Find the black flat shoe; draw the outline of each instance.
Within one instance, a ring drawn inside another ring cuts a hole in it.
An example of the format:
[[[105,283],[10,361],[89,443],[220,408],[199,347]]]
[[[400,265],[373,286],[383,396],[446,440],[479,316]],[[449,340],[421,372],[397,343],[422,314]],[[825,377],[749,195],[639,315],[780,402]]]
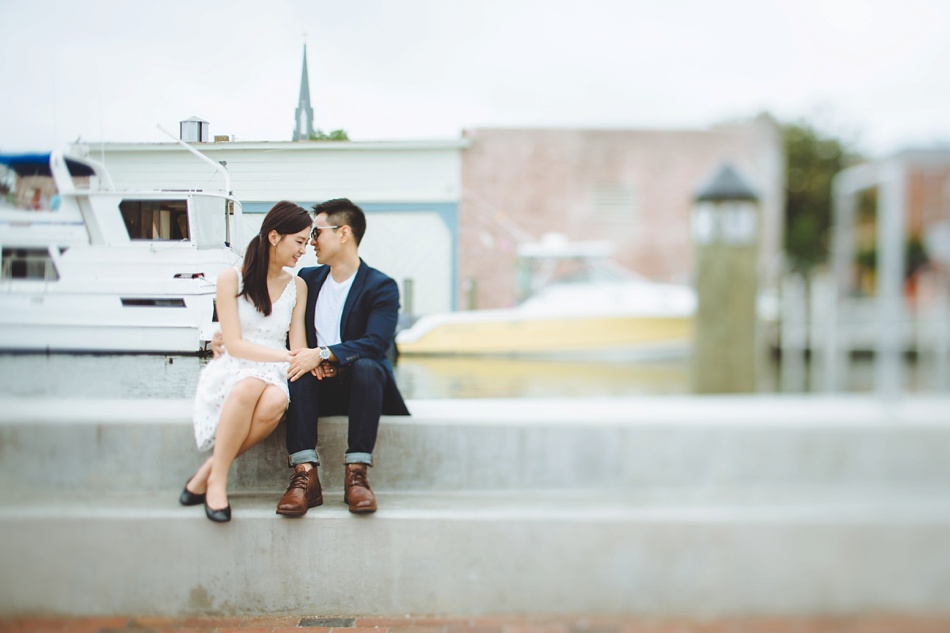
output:
[[[187,488],[187,482],[182,492],[179,499],[180,504],[184,506],[192,506],[204,503],[206,495],[204,493],[198,494],[190,492]]]
[[[231,521],[231,508],[229,504],[224,509],[211,509],[205,501],[204,505],[207,518],[212,521],[220,523]]]

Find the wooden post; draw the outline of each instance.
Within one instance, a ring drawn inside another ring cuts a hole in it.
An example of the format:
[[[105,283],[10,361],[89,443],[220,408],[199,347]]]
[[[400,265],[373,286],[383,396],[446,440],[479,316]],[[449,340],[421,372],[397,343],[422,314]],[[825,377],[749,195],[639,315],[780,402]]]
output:
[[[692,376],[693,391],[697,393],[731,393],[754,392],[756,387],[757,327],[756,301],[757,293],[757,260],[761,221],[758,197],[730,165],[724,165],[697,195],[693,212],[693,238],[696,249],[696,265],[695,282],[697,301],[694,329]]]

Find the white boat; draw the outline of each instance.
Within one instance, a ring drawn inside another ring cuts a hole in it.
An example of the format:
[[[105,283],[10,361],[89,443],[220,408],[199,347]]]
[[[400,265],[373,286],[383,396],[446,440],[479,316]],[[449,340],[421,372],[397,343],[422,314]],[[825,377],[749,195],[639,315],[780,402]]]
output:
[[[3,251],[0,272],[0,351],[40,352],[199,353],[205,351],[216,326],[214,311],[215,281],[220,270],[240,262],[243,245],[237,234],[241,216],[241,204],[225,192],[187,191],[116,191],[105,169],[91,160],[56,152],[46,155],[0,156],[0,164],[15,172],[18,186],[54,192],[47,200],[35,193],[41,208],[22,209],[10,204],[0,205],[0,247]]]
[[[587,360],[652,360],[686,357],[689,351],[696,297],[691,286],[655,282],[642,278],[610,262],[607,242],[570,243],[558,235],[547,235],[541,242],[522,245],[519,249],[521,265],[530,280],[527,299],[511,309],[472,310],[422,316],[410,327],[399,332],[396,341],[399,354],[410,356],[451,356],[455,355]],[[569,277],[558,277],[565,267],[570,268]]]

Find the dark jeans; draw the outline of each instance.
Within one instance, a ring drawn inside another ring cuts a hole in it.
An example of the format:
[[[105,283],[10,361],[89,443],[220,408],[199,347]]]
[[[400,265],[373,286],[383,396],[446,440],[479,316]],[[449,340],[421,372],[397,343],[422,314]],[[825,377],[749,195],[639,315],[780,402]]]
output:
[[[323,416],[348,415],[348,435],[347,462],[371,463],[382,409],[383,393],[387,373],[382,363],[369,359],[360,359],[351,365],[341,367],[340,376],[318,380],[309,372],[294,382],[289,382],[290,404],[287,414],[286,443],[292,466],[307,461],[318,463],[316,452],[318,419]]]

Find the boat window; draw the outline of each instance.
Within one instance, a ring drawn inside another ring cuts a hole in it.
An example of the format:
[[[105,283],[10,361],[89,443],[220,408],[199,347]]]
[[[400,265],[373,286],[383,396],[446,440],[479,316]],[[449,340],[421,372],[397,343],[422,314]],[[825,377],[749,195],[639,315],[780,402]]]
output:
[[[127,231],[131,240],[146,240],[181,241],[190,239],[187,215],[187,204],[185,200],[127,200],[120,202],[120,208]]]
[[[3,280],[16,279],[55,281],[59,279],[58,272],[53,261],[50,256],[49,252],[45,249],[2,248],[2,268],[0,268],[0,276]]]
[[[229,200],[219,197],[195,195],[191,199],[194,228],[192,239],[199,249],[206,248],[220,248],[230,241],[228,229],[229,217]]]

